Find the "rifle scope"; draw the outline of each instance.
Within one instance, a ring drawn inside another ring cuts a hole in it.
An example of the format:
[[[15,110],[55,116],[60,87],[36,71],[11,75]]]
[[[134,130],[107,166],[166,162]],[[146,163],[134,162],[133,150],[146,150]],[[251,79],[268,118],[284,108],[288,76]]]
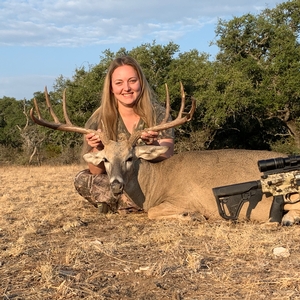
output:
[[[259,160],[258,163],[258,167],[260,171],[260,172],[264,172],[273,170],[278,169],[282,169],[286,167],[293,167],[300,166],[300,156],[291,156],[287,157],[281,157],[264,160]]]

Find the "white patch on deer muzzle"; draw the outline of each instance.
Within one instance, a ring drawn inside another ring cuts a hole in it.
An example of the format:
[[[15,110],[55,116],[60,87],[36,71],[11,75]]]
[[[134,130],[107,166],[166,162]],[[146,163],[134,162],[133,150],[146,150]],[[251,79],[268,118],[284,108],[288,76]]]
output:
[[[124,182],[123,178],[122,178],[118,176],[111,176],[109,180],[110,184],[113,184],[114,182],[118,182],[123,185],[124,183]]]

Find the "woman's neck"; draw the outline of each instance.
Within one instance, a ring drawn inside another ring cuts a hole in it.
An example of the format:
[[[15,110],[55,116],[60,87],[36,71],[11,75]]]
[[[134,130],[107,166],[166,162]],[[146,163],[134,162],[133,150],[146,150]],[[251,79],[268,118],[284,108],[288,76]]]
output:
[[[134,111],[132,107],[119,106],[118,108],[119,114],[120,114],[122,118],[129,118],[137,116],[137,115]]]
[[[133,134],[132,133],[134,129],[137,125],[140,119],[140,116],[136,114],[132,108],[124,107],[120,108],[120,106],[118,110],[123,122],[127,129],[129,133]]]

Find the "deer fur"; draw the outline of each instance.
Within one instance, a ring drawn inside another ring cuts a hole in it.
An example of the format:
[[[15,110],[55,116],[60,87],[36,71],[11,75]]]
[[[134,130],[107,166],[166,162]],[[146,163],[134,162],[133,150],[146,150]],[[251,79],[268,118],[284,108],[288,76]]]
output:
[[[85,154],[84,159],[88,162],[97,165],[104,160],[112,191],[116,195],[123,192],[133,201],[147,212],[150,219],[155,219],[175,217],[180,218],[188,218],[195,213],[199,213],[207,219],[216,220],[221,218],[218,212],[216,201],[211,188],[226,185],[240,183],[248,181],[259,180],[261,175],[258,169],[257,162],[259,160],[285,156],[284,154],[267,151],[235,150],[214,150],[186,152],[177,154],[170,158],[158,163],[148,162],[166,151],[166,147],[156,146],[131,146],[125,141],[118,142],[110,141],[102,151]],[[252,221],[268,221],[271,206],[273,198],[264,196],[255,207],[249,207],[249,202],[245,204],[240,214],[240,219],[245,219],[248,215]],[[298,215],[295,211],[297,203],[292,206],[286,205],[285,209],[292,210],[286,217],[290,225],[295,221]],[[115,190],[116,182],[119,190]]]

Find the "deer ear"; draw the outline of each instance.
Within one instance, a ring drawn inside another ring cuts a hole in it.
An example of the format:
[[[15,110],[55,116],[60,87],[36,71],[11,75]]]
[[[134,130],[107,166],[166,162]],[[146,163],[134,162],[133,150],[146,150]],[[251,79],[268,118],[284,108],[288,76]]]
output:
[[[141,158],[147,160],[152,160],[156,158],[167,151],[168,151],[169,147],[165,146],[152,146],[146,145],[148,146],[139,146],[135,147],[135,153],[138,158]]]
[[[84,160],[88,163],[90,163],[96,166],[100,164],[103,161],[104,157],[104,153],[103,151],[99,151],[97,152],[93,152],[84,154],[83,156]]]

